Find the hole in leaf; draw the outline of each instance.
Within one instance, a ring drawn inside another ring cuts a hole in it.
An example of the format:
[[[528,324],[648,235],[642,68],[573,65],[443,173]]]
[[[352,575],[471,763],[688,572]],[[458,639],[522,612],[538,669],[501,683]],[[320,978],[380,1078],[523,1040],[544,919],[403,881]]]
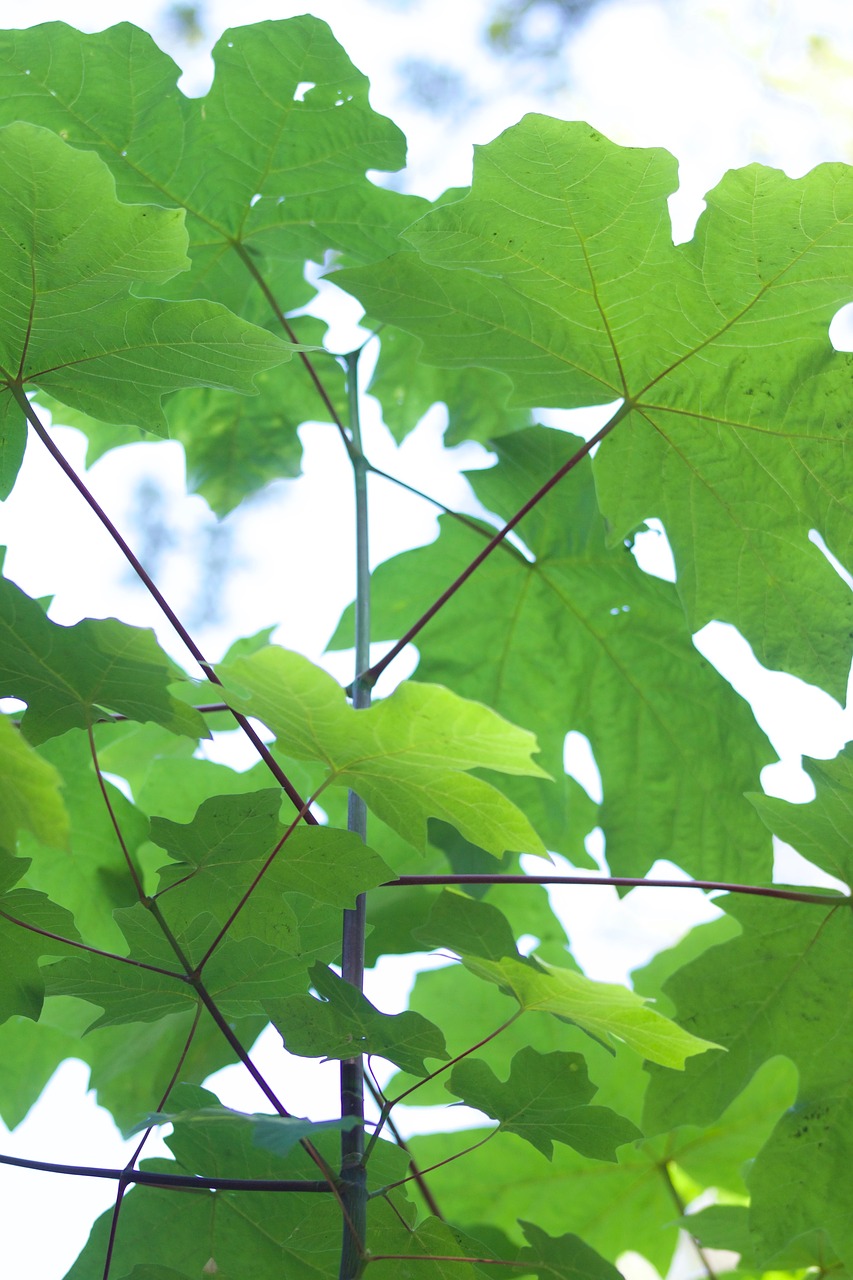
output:
[[[131,802],[133,802],[133,795],[129,784],[125,778],[107,771],[102,771],[103,778],[110,783],[119,791]]]
[[[836,350],[845,351],[853,351],[853,304],[845,304],[835,315],[830,324],[828,332],[829,339]]]
[[[808,536],[810,541],[818,548],[836,572],[849,587],[853,590],[853,576],[829,549],[820,533],[816,529],[811,529]]]
[[[660,520],[652,518],[646,521],[646,527],[634,536],[632,552],[639,567],[647,574],[672,582],[676,580],[674,557],[664,528]]]
[[[293,94],[293,100],[299,102],[304,101],[305,95],[308,92],[316,86],[315,82],[299,82]]]
[[[578,731],[573,730],[567,733],[564,745],[564,768],[567,774],[573,778],[596,804],[601,804],[603,796],[601,776],[588,738]]]

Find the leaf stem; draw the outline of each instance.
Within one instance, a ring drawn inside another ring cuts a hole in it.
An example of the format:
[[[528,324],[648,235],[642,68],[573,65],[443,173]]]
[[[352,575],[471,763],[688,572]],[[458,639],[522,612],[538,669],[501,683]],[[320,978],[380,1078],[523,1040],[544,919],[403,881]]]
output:
[[[315,790],[303,804],[279,840],[273,848],[216,935],[196,968],[195,972],[200,975],[204,967],[220,944],[247,903],[263,877],[269,869],[280,850],[308,811],[310,805],[316,801],[328,785],[328,779]]]
[[[326,1180],[274,1180],[207,1177],[136,1170],[125,1178],[128,1183],[158,1187],[180,1189],[255,1191],[329,1193],[332,1189]],[[0,1164],[62,1175],[119,1181],[127,1172],[123,1169],[98,1167],[42,1161],[0,1154]]]
[[[459,1255],[431,1255],[389,1254],[371,1253],[367,1256],[369,1262],[385,1260],[398,1260],[410,1262],[441,1262],[464,1263],[522,1268],[529,1270],[531,1266],[530,1262],[514,1261],[484,1257],[478,1257]]]
[[[133,1153],[122,1172],[118,1184],[106,1250],[102,1280],[109,1280],[112,1259],[124,1195],[136,1163],[154,1127],[150,1124],[145,1130]],[[158,1112],[162,1111],[176,1083],[194,1038],[199,1022],[202,1006],[199,1002],[185,1042],[168,1084],[155,1109]]]
[[[405,1098],[451,1068],[459,1062],[489,1043],[506,1030],[521,1016],[523,1010],[519,1009],[493,1031],[473,1045],[448,1061],[390,1101],[389,1109],[397,1105]]]
[[[298,345],[298,338],[263,275],[242,243],[237,241],[232,241],[233,248],[261,290],[279,323],[293,344]],[[314,386],[332,422],[338,430],[345,445],[349,452],[349,441],[342,421],[312,362],[306,352],[300,350],[297,354]]]
[[[387,1185],[370,1194],[380,1195],[414,1180],[420,1184],[420,1180],[423,1176],[460,1159],[486,1144],[500,1131],[500,1124],[493,1129],[475,1143],[452,1155],[407,1177]],[[414,1170],[414,1159],[412,1165]]]
[[[145,899],[145,892],[141,878],[131,856],[109,796],[100,766],[92,728],[91,724],[87,724],[87,733],[93,765],[101,795],[107,810],[109,818],[138,895],[141,902]]]
[[[368,462],[366,467],[370,472],[434,506],[450,517],[484,538],[491,538],[493,529],[473,517],[449,507],[437,498]],[[501,544],[506,550],[526,564],[526,558],[510,543],[505,541]]]
[[[853,902],[850,895],[840,894],[834,897],[830,891],[822,893],[779,888],[774,886],[759,886],[720,881],[586,875],[547,875],[497,874],[442,874],[406,875],[381,884],[380,888],[440,885],[550,885],[577,885],[643,888],[699,889],[705,891],[721,891],[829,906]]]
[[[672,1179],[668,1162],[664,1161],[657,1166],[666,1184],[668,1190],[682,1218],[685,1216],[686,1205],[683,1199],[677,1190]],[[690,1235],[690,1239],[709,1280],[717,1280],[716,1274],[704,1250],[699,1242],[694,1236]]]
[[[521,1016],[522,1010],[518,1009],[502,1024],[482,1039],[415,1083],[394,1099],[386,1100],[382,1106],[379,1120],[368,1144],[364,1159],[366,1163],[393,1108],[410,1095],[474,1052],[486,1045],[507,1029]]]
[[[401,1182],[415,1181],[428,1208],[435,1217],[443,1221],[444,1217],[431,1190],[423,1175],[430,1170],[421,1170],[409,1148],[408,1144],[399,1131],[390,1114],[386,1118],[386,1122],[395,1142],[408,1156],[412,1172],[410,1176]],[[368,1088],[375,1102],[381,1109],[384,1103],[384,1099],[378,1087],[369,1075],[364,1078]],[[382,1190],[390,1190],[392,1186],[401,1185],[396,1183]],[[372,1196],[380,1193],[373,1191]]]
[[[568,474],[608,435],[629,411],[631,407],[627,402],[622,405],[605,425],[588,441],[583,444],[532,496],[490,540],[482,550],[418,619],[382,659],[361,673],[361,678],[372,687],[380,675],[390,664],[464,584],[497,547],[501,545],[509,532]]]
[[[60,944],[65,945],[108,960],[153,972],[183,982],[189,981],[185,973],[177,972],[129,957],[109,952],[79,941],[61,936],[15,917],[0,908],[0,917],[17,926]]]
[[[39,439],[99,520],[160,608],[209,681],[219,687],[222,683],[212,666],[110,518],[58,448],[35,412],[20,384],[11,384],[10,390]],[[247,718],[232,708],[228,708],[271,772],[296,807],[301,810],[304,806],[300,795]],[[317,820],[307,809],[303,815],[306,822],[316,824]]]

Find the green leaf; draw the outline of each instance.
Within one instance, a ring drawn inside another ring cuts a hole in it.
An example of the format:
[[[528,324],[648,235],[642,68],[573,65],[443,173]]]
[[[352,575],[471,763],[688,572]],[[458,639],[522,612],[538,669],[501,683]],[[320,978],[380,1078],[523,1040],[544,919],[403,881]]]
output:
[[[803,767],[815,784],[816,799],[808,805],[795,804],[773,797],[755,794],[749,798],[767,827],[784,841],[792,845],[805,857],[825,871],[850,885],[853,881],[853,863],[850,834],[853,830],[853,745],[848,744],[837,757],[830,761],[803,759]]]
[[[638,1252],[665,1275],[679,1239],[670,1177],[697,1179],[699,1187],[715,1186],[743,1197],[746,1189],[740,1175],[745,1163],[753,1159],[791,1099],[794,1084],[787,1064],[773,1063],[762,1069],[755,1081],[718,1120],[704,1129],[694,1125],[673,1129],[653,1139],[620,1147],[616,1163],[591,1159],[563,1144],[555,1145],[552,1161],[514,1134],[500,1133],[482,1146],[431,1171],[430,1184],[440,1205],[452,1205],[455,1220],[465,1225],[482,1224],[499,1227],[520,1239],[511,1222],[536,1218],[540,1229],[557,1235],[570,1230],[613,1263],[627,1250]],[[419,1136],[409,1142],[419,1166],[426,1169],[466,1149],[485,1135],[481,1129],[462,1133]]]
[[[152,721],[172,731],[196,738],[209,735],[201,715],[169,693],[169,686],[184,675],[159,647],[152,631],[131,627],[115,619],[86,619],[69,627],[50,621],[39,604],[6,579],[0,579],[0,696],[18,697],[29,704],[21,722],[26,738],[36,745],[73,727],[86,728],[106,712],[117,712],[133,720]]]
[[[772,1260],[798,1246],[810,1248],[815,1256],[837,1253],[848,1270],[853,1266],[853,1228],[845,1208],[853,1194],[853,1084],[848,1077],[829,1090],[803,1089],[797,1103],[785,1113],[753,1164],[748,1180],[752,1201],[749,1221],[751,1234],[760,1253]]]
[[[479,957],[489,960],[518,957],[514,934],[505,916],[491,903],[473,901],[459,892],[444,890],[434,903],[428,922],[418,931],[417,936],[429,945],[446,946],[462,955]]]
[[[244,278],[248,261],[264,268],[266,255],[303,262],[307,255],[320,261],[329,247],[362,261],[382,257],[397,245],[397,232],[423,210],[426,202],[373,186],[364,176],[368,169],[394,170],[405,162],[405,141],[397,127],[369,107],[367,78],[355,69],[324,21],[305,16],[228,30],[215,45],[215,80],[207,97],[188,99],[176,89],[179,68],[143,33],[126,22],[98,35],[84,35],[58,22],[32,32],[6,32],[0,48],[0,98],[5,104],[0,119],[29,119],[61,132],[75,146],[94,150],[112,167],[121,199],[173,204],[187,209],[193,272],[183,287],[185,297],[221,297],[233,292],[232,248],[248,246],[249,257],[237,269]]]
[[[558,1238],[551,1237],[533,1223],[520,1222],[529,1246],[518,1253],[519,1263],[530,1265],[539,1279],[572,1280],[579,1276],[587,1277],[591,1280],[615,1280],[620,1273],[575,1235],[564,1235]]]
[[[187,388],[168,397],[164,404],[169,436],[183,445],[187,459],[187,488],[202,495],[216,515],[222,517],[273,480],[299,476],[303,449],[296,430],[305,419],[330,419],[319,402],[313,382],[300,360],[258,373],[254,382],[259,395],[246,396],[210,387]],[[51,397],[39,392],[37,402],[50,410],[53,424],[64,424],[81,430],[88,437],[87,462],[88,467],[108,451],[128,442],[146,439],[144,431],[126,424],[119,426],[102,423],[77,410],[70,409]],[[343,373],[336,359],[321,350],[312,352],[311,359],[341,419],[345,414]],[[321,347],[326,326],[311,316],[294,318],[291,325],[300,343]]]
[[[347,706],[342,691],[331,677],[299,655],[275,647],[223,666],[220,672],[229,706],[265,721],[289,755],[324,762],[330,781],[354,787],[381,819],[419,849],[425,849],[428,817],[437,817],[453,824],[468,838],[496,855],[509,848],[542,853],[545,849],[525,818],[500,792],[468,771],[482,767],[510,774],[543,776],[542,771],[530,758],[537,748],[534,736],[510,724],[485,706],[464,700],[445,688],[407,683],[369,709],[357,712]]]
[[[129,1192],[125,1199],[112,1263],[117,1277],[124,1277],[136,1265],[170,1267],[193,1277],[218,1273],[203,1268],[213,1259],[220,1275],[240,1275],[250,1257],[253,1280],[279,1280],[283,1273],[294,1280],[325,1280],[336,1273],[340,1248],[340,1210],[333,1194],[322,1194],[191,1190],[180,1194],[147,1186]],[[319,1169],[302,1149],[296,1146],[285,1158],[254,1143],[254,1125],[235,1112],[229,1118],[211,1092],[181,1085],[171,1094],[175,1112],[195,1112],[195,1118],[177,1121],[167,1142],[176,1160],[144,1160],[141,1167],[162,1172],[272,1180],[301,1179],[317,1182]],[[102,1266],[112,1213],[112,1207],[96,1223],[88,1243],[66,1280],[89,1280]],[[370,1181],[378,1173],[382,1185],[405,1175],[407,1161],[398,1148],[380,1141],[370,1164]],[[388,1239],[389,1221],[398,1222],[395,1240],[400,1241],[401,1227],[390,1208],[383,1205],[377,1225]],[[317,1146],[329,1161],[336,1159],[336,1147],[323,1142],[327,1135],[321,1132]],[[206,1106],[215,1110],[206,1118],[197,1113]]]
[[[220,1122],[246,1125],[250,1130],[254,1146],[280,1157],[287,1157],[305,1140],[312,1140],[320,1133],[328,1131],[338,1132],[351,1129],[358,1123],[353,1116],[323,1121],[316,1121],[290,1116],[243,1113],[231,1108],[215,1105],[176,1112],[168,1110],[150,1113],[137,1127],[138,1131],[156,1125],[172,1124],[191,1125],[200,1123],[206,1126]]]
[[[126,1276],[135,1265],[171,1268],[192,1277],[217,1273],[204,1268],[212,1258],[222,1275],[238,1275],[249,1257],[256,1280],[272,1280],[284,1271],[298,1280],[317,1280],[330,1274],[339,1246],[339,1211],[333,1195],[191,1191],[177,1195],[167,1190],[147,1187],[129,1192],[123,1206],[113,1265],[117,1277]],[[253,1144],[253,1125],[237,1114],[223,1120],[219,1106],[212,1117],[176,1121],[174,1135],[167,1140],[175,1155],[175,1161],[143,1161],[142,1167],[170,1173],[195,1173],[207,1176],[316,1180],[319,1172],[305,1153],[297,1147],[286,1160]],[[104,1244],[109,1232],[111,1209],[94,1226],[89,1243],[68,1275],[68,1280],[88,1280],[97,1266],[103,1271]],[[181,1086],[173,1095],[176,1112],[217,1105],[215,1097],[205,1091]]]
[[[665,985],[682,1024],[697,1034],[712,1038],[728,1052],[711,1052],[689,1063],[682,1076],[652,1067],[645,1119],[647,1132],[682,1123],[703,1123],[712,1120],[750,1080],[759,1064],[782,1053],[798,1067],[802,1099],[834,1096],[848,1079],[846,1047],[853,1031],[853,1011],[849,1006],[851,928],[853,924],[846,902],[827,896],[827,907],[780,900],[761,900],[731,895],[716,900],[742,927],[742,935],[708,950],[676,973]]]
[[[164,913],[177,929],[202,911],[209,911],[222,924],[289,829],[280,822],[281,792],[276,788],[243,795],[219,795],[203,801],[190,824],[154,817],[151,823],[151,839],[168,852],[177,864],[161,869],[159,895]],[[290,832],[247,904],[256,937],[268,936],[260,921],[269,915],[272,931],[283,893],[297,892],[339,908],[353,907],[357,895],[393,877],[392,871],[357,835],[333,828],[300,826]]]
[[[428,1075],[425,1058],[444,1060],[448,1058],[443,1034],[436,1026],[415,1012],[408,1011],[393,1015],[383,1014],[354,987],[324,966],[316,965],[310,971],[311,981],[319,997],[301,996],[267,1001],[266,1009],[273,1023],[280,1032],[287,1050],[301,1056],[346,1059],[365,1054],[386,1058],[404,1070],[419,1076]]]
[[[80,940],[71,915],[44,895],[25,888],[11,889],[26,871],[27,863],[0,850],[0,953],[4,957],[0,969],[0,1023],[18,1014],[36,1021],[40,1016],[45,990],[44,972],[39,966],[39,959],[44,955],[61,955],[69,951],[62,939]]]
[[[482,701],[537,733],[544,767],[555,776],[562,774],[565,736],[572,729],[587,735],[602,777],[603,801],[597,818],[606,835],[608,864],[615,875],[643,876],[658,858],[668,858],[702,877],[771,879],[771,845],[743,796],[774,756],[746,705],[695,650],[674,587],[642,572],[624,547],[608,551],[589,472],[577,469],[521,522],[517,530],[536,559],[528,560],[508,546],[498,549],[417,639],[421,655],[419,678],[450,683],[462,694]],[[381,565],[373,577],[374,639],[396,639],[482,549],[483,542],[472,531],[445,517],[438,542]],[[468,473],[478,499],[502,519],[510,517],[575,451],[581,441],[563,432],[538,427],[492,443],[500,461],[494,469]],[[577,844],[590,829],[589,807],[572,794],[567,799]],[[351,643],[352,612],[347,612],[331,642],[334,648]],[[541,812],[536,795],[526,795],[525,809],[536,822]],[[576,857],[564,831],[562,843],[548,846]]]
[[[509,1079],[505,1083],[498,1080],[486,1063],[470,1057],[454,1066],[447,1088],[469,1105],[499,1121],[501,1128],[524,1138],[550,1159],[554,1141],[565,1143],[585,1155],[604,1160],[616,1160],[616,1147],[641,1137],[640,1131],[629,1121],[607,1108],[587,1105],[597,1090],[587,1076],[586,1065],[581,1055],[557,1052],[544,1055],[531,1048],[525,1048],[514,1057]]]
[[[42,744],[38,752],[61,776],[70,822],[70,837],[59,844],[44,843],[24,834],[19,841],[19,852],[31,860],[26,883],[69,908],[85,942],[110,950],[124,950],[123,937],[112,916],[114,909],[128,906],[137,901],[137,893],[96,775],[87,735],[71,730]],[[143,851],[148,829],[145,817],[112,782],[102,778],[105,791],[128,852],[138,866],[144,864]],[[177,739],[160,729],[172,742]]]
[[[253,1121],[253,1140],[255,1145],[278,1156],[286,1156],[299,1144],[304,1140],[313,1140],[319,1133],[327,1131],[338,1132],[351,1130],[358,1125],[357,1117],[350,1116],[324,1121],[313,1121],[291,1117],[273,1116],[254,1116]]]
[[[765,666],[781,667],[844,697],[853,606],[846,587],[807,537],[816,528],[843,561],[849,552],[850,506],[843,484],[848,423],[837,411],[850,377],[850,356],[834,352],[826,331],[836,310],[851,299],[853,177],[845,165],[823,165],[798,181],[757,165],[727,174],[710,196],[691,243],[673,246],[666,201],[677,185],[675,160],[665,151],[617,147],[585,124],[529,116],[476,153],[473,187],[466,199],[436,207],[406,232],[416,251],[395,255],[380,266],[339,273],[335,282],[356,295],[370,314],[420,337],[428,362],[451,367],[481,366],[511,377],[517,404],[569,408],[623,401],[594,464],[601,507],[617,544],[653,515],[663,520],[675,555],[680,595],[693,632],[714,618],[738,625]]]
[[[384,325],[380,335],[380,354],[367,391],[381,403],[385,423],[398,442],[403,440],[418,424],[434,403],[444,402],[449,418],[444,442],[449,446],[471,439],[484,443],[529,425],[531,416],[529,410],[509,408],[507,402],[513,386],[503,375],[477,368],[441,369],[427,363],[421,357],[421,344],[402,330]]]
[[[22,422],[21,388],[36,385],[65,403],[107,421],[128,422],[165,435],[162,396],[181,387],[200,385],[254,391],[254,375],[291,357],[289,347],[269,333],[236,318],[222,306],[209,302],[171,303],[132,297],[129,286],[143,280],[155,286],[187,267],[186,238],[181,211],[118,203],[112,176],[96,156],[77,151],[48,131],[23,122],[0,129],[0,190],[6,210],[4,245],[0,246],[0,264],[6,283],[6,322],[0,343],[0,413]]]

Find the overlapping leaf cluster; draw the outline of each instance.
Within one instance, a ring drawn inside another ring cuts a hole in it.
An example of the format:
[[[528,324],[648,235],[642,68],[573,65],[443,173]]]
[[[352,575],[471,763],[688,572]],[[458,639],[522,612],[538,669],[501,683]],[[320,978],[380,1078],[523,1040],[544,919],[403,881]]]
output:
[[[400,877],[520,871],[522,855],[560,854],[585,865],[584,837],[599,825],[611,874],[641,878],[662,858],[700,879],[764,885],[772,879],[772,833],[848,886],[853,823],[851,757],[809,764],[817,798],[805,807],[759,794],[761,769],[774,758],[748,707],[694,649],[691,634],[712,618],[737,624],[762,660],[842,695],[850,662],[851,594],[809,535],[811,530],[850,568],[850,361],[828,343],[830,319],[853,295],[853,175],[845,165],[824,166],[796,182],[757,165],[723,178],[688,244],[673,246],[665,201],[677,182],[666,152],[617,148],[587,126],[530,116],[477,154],[472,187],[435,203],[382,188],[366,175],[404,165],[403,136],[370,106],[367,84],[321,21],[305,17],[228,31],[217,46],[215,84],[203,100],[181,95],[174,64],[130,24],[88,37],[60,24],[0,34],[0,275],[0,487],[13,489],[30,420],[36,448],[50,441],[43,412],[88,434],[90,461],[122,443],[171,434],[185,446],[190,483],[223,515],[269,481],[298,473],[302,422],[328,422],[330,450],[350,428],[343,374],[309,305],[308,262],[357,298],[378,330],[380,352],[371,388],[398,440],[438,401],[448,408],[448,439],[488,441],[495,463],[469,477],[484,520],[444,515],[436,543],[391,559],[373,574],[374,640],[400,640],[508,521],[514,528],[417,634],[419,680],[356,712],[331,676],[262,635],[238,641],[211,680],[195,682],[146,632],[109,618],[62,626],[12,581],[0,578],[0,696],[13,700],[0,722],[0,1113],[19,1122],[63,1057],[84,1058],[99,1096],[125,1130],[168,1118],[173,1161],[141,1161],[146,1175],[188,1174],[197,1186],[140,1186],[98,1224],[69,1278],[117,1280],[185,1280],[203,1274],[334,1278],[342,1252],[337,1136],[352,1120],[294,1118],[263,1080],[278,1116],[234,1113],[200,1086],[272,1022],[291,1054],[346,1060],[363,1054],[393,1065],[367,1151],[368,1223],[359,1265],[376,1276],[517,1276],[613,1278],[627,1250],[666,1272],[683,1228],[704,1248],[737,1251],[742,1272],[853,1272],[853,1024],[850,899],[718,898],[721,914],[634,975],[634,989],[591,981],[579,968],[545,891],[531,884],[416,885]],[[419,976],[408,1011],[387,1013],[341,977],[341,914],[367,893],[368,958],[436,947],[454,964]],[[203,759],[198,743],[227,724],[212,702],[268,728],[272,754],[243,774]],[[397,1106],[459,1102],[482,1113],[481,1128],[399,1142]],[[650,518],[662,520],[676,559],[674,584],[640,571],[630,543]],[[535,425],[539,408],[605,407],[595,450],[567,431]],[[564,770],[568,732],[587,735],[602,777],[599,805]],[[368,844],[347,828],[347,788],[370,808]],[[332,645],[352,644],[353,614],[345,613]],[[276,784],[282,770],[305,803],[296,808]]]

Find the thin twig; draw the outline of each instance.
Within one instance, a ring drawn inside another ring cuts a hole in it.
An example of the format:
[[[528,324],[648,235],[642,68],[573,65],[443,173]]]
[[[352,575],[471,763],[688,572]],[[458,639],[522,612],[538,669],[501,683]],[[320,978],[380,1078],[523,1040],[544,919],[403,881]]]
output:
[[[493,534],[494,530],[475,518],[452,508],[430,494],[375,466],[365,460],[368,470],[372,473],[436,507],[450,517],[484,538],[490,538]],[[505,541],[503,545],[507,551],[527,565],[527,560],[513,544]]]

